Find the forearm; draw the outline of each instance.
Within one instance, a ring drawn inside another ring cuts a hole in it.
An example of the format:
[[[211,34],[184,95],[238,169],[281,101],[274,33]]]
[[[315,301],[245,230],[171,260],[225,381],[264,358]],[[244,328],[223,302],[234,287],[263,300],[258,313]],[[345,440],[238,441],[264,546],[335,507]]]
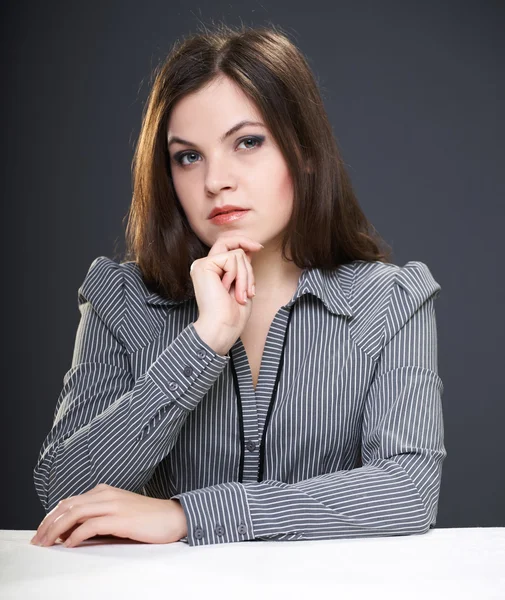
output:
[[[326,474],[292,484],[271,480],[259,482],[229,482],[180,494],[174,497],[180,500],[187,515],[188,541],[191,546],[258,539],[279,541],[308,540],[419,534],[428,531],[434,522],[434,513],[425,506],[417,488],[408,473],[394,461],[384,459],[356,469]],[[429,485],[433,493],[438,496],[439,479],[435,472]],[[440,464],[444,453],[440,452],[431,459]]]
[[[201,341],[191,326],[184,330],[137,381],[132,389],[117,397],[117,390],[128,387],[128,374],[111,366],[101,365],[100,377],[94,372],[90,373],[91,381],[86,381],[86,365],[79,366],[67,381],[68,389],[72,391],[80,387],[86,390],[85,395],[68,398],[44,445],[34,471],[34,479],[37,492],[46,511],[50,511],[62,498],[83,493],[99,483],[104,483],[132,491],[139,491],[151,477],[155,468],[171,450],[188,415],[198,404],[219,375],[229,359],[218,355],[209,349],[202,353]],[[184,372],[187,365],[191,365],[191,376]]]

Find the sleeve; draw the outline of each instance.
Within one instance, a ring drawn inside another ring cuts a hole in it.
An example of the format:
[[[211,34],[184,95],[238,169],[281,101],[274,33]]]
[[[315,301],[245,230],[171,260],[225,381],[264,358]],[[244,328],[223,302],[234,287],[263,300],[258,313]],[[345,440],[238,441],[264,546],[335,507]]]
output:
[[[443,386],[437,371],[437,339],[434,301],[441,289],[423,262],[411,261],[396,271],[391,293],[386,295],[382,332],[383,336],[364,406],[362,426],[362,465],[353,469],[327,473],[291,484],[273,480],[257,482],[228,482],[179,494],[173,498],[179,499],[187,517],[189,546],[260,539],[277,541],[325,539],[418,534],[424,533],[435,526],[443,460],[446,455],[443,439],[443,420],[441,398]]]
[[[56,404],[52,427],[44,441],[33,471],[35,488],[46,512],[51,511],[62,498],[81,494],[102,483],[140,493],[159,462],[170,452],[189,413],[196,407],[227,364],[229,357],[219,355],[200,338],[192,323],[184,329],[150,366],[146,373],[134,381],[129,364],[129,355],[120,337],[126,312],[124,286],[122,266],[105,257],[99,257],[92,262],[85,279],[78,291],[78,306],[80,313],[71,366],[63,378],[63,386]]]

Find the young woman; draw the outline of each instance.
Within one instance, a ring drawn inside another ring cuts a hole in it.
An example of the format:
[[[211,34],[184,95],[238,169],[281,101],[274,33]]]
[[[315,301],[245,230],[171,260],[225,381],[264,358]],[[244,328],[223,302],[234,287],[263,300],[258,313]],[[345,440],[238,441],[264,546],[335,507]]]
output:
[[[59,537],[73,546],[95,535],[113,535],[151,543],[188,542],[191,546],[252,540],[307,540],[425,533],[435,526],[443,458],[442,383],[437,370],[437,338],[434,301],[441,289],[424,262],[410,261],[402,267],[392,264],[385,246],[358,206],[313,75],[300,51],[278,28],[235,29],[224,26],[188,37],[174,47],[156,77],[146,109],[134,161],[134,190],[127,231],[128,255],[120,264],[102,255],[93,261],[79,291],[80,319],[70,371],[66,372],[50,432],[43,444],[34,472],[35,487],[47,514],[33,542],[51,546]]]

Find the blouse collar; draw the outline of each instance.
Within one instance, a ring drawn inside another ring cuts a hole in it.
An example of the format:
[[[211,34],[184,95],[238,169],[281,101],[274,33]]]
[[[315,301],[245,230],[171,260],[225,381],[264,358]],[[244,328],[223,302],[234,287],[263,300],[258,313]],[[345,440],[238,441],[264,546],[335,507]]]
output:
[[[345,293],[341,284],[339,271],[347,265],[343,265],[335,271],[319,269],[320,268],[307,268],[303,270],[300,276],[297,288],[292,298],[284,307],[291,308],[301,296],[308,293],[313,295],[320,299],[328,310],[334,314],[352,317],[353,313]],[[162,305],[175,306],[187,301],[181,300],[179,301],[166,298],[155,292],[146,295],[145,301],[147,304],[157,306]]]

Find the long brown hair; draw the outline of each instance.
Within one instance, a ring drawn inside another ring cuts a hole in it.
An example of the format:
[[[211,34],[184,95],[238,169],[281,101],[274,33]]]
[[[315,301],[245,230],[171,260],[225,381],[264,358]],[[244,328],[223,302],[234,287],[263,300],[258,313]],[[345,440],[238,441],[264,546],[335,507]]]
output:
[[[143,112],[142,125],[132,162],[133,192],[126,231],[126,254],[123,261],[136,261],[147,286],[165,297],[181,301],[195,296],[188,268],[192,262],[207,255],[210,249],[191,229],[173,186],[167,141],[168,120],[175,104],[188,94],[198,90],[217,77],[226,76],[241,88],[255,104],[284,156],[293,180],[294,193],[292,214],[282,240],[282,255],[287,261],[286,248],[289,243],[290,259],[300,268],[336,269],[342,264],[356,260],[390,262],[391,249],[379,236],[360,208],[342,159],[313,74],[305,58],[288,36],[274,26],[252,28],[242,25],[236,28],[220,23],[212,30],[191,35],[175,43],[164,62],[154,69],[155,79]]]

